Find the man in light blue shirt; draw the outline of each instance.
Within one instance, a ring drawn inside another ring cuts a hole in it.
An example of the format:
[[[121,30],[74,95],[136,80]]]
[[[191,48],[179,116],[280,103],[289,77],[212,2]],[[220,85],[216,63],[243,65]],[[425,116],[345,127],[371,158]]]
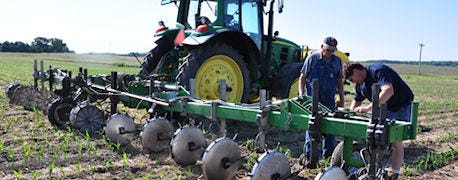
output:
[[[313,91],[312,86],[313,79],[318,79],[319,83],[319,102],[334,112],[335,107],[336,109],[335,98],[336,90],[341,100],[337,106],[342,108],[344,105],[343,77],[342,68],[342,63],[340,58],[333,53],[337,50],[337,40],[333,37],[326,37],[321,47],[321,50],[310,55],[304,63],[299,80],[299,95],[300,97],[304,95],[304,86],[306,86],[306,95],[311,96]],[[324,135],[322,142],[322,154],[323,158],[331,156],[336,144],[336,140],[335,136],[329,135]],[[304,154],[308,157],[310,154],[310,139],[308,131],[306,131],[306,135],[304,149]]]

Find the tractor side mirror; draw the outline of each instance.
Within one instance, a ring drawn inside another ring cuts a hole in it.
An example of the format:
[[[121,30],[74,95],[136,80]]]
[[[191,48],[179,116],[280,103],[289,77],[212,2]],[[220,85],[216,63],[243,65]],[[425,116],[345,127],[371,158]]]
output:
[[[278,0],[278,12],[281,13],[282,13],[284,5],[284,1],[282,0]]]
[[[276,31],[274,33],[274,38],[273,36],[274,40],[278,37],[279,33],[280,32]]]
[[[164,5],[172,3],[172,2],[176,4],[178,2],[175,0],[162,0],[161,3],[161,5]]]

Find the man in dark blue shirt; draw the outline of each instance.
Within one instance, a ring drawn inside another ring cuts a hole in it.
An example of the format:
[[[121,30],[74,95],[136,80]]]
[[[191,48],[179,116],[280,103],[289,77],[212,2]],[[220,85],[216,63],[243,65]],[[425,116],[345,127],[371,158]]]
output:
[[[374,64],[365,67],[358,63],[351,62],[346,64],[344,72],[345,74],[345,78],[349,80],[353,83],[355,83],[355,96],[350,108],[351,109],[358,113],[362,113],[370,111],[372,108],[372,103],[366,106],[362,106],[362,101],[366,99],[372,102],[372,85],[377,82],[380,86],[379,103],[387,103],[387,118],[402,121],[410,122],[411,110],[411,102],[413,101],[414,97],[413,93],[409,87],[398,74],[391,68],[383,64]],[[392,145],[393,150],[392,163],[392,173],[394,173],[396,177],[401,168],[404,154],[404,148],[402,142],[393,142]]]

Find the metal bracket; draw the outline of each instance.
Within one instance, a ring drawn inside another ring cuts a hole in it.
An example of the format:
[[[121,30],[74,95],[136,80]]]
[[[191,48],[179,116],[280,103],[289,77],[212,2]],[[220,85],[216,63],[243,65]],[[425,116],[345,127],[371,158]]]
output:
[[[318,144],[320,143],[322,136],[321,129],[321,125],[320,121],[324,115],[323,114],[323,113],[319,111],[319,83],[318,79],[314,79],[312,82],[313,89],[312,96],[312,112],[311,116],[309,120],[309,133],[311,140],[310,162],[307,166],[310,167],[315,168],[317,163],[318,163],[319,158],[318,153],[319,155],[319,151]]]
[[[269,118],[269,114],[271,110],[271,109],[267,107],[266,94],[266,90],[262,89],[259,94],[260,94],[260,106],[256,116],[256,120],[258,127],[258,133],[255,138],[255,149],[258,153],[266,151],[265,150],[265,136],[270,126],[268,122]]]
[[[180,100],[180,116],[187,116],[186,107],[186,105],[188,101],[188,99],[184,98]]]

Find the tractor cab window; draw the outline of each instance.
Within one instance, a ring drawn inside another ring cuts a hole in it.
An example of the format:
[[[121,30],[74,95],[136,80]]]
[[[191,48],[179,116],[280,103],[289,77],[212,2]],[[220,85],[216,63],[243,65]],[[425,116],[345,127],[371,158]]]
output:
[[[224,22],[226,27],[231,28],[238,30],[242,28],[244,33],[251,37],[256,43],[259,49],[261,43],[261,39],[260,24],[258,16],[258,6],[256,0],[243,0],[241,6],[241,12],[239,9],[239,0],[229,0],[225,1],[225,5]],[[240,23],[240,17],[242,18]]]
[[[256,44],[257,45],[259,49],[261,45],[262,34],[260,26],[260,22],[258,14],[258,6],[256,0],[247,0],[249,1],[245,1],[242,5],[242,26],[244,33],[251,37]]]
[[[240,30],[239,13],[240,15],[239,9],[238,0],[234,0],[230,1],[226,1],[225,3],[224,22],[225,27],[232,28],[238,30]]]
[[[203,0],[205,1],[191,1],[190,4],[188,18],[187,20],[188,24],[187,26],[191,27],[193,29],[197,28],[198,25],[205,23],[210,23],[216,20],[216,14],[215,12],[216,2],[208,1]]]

